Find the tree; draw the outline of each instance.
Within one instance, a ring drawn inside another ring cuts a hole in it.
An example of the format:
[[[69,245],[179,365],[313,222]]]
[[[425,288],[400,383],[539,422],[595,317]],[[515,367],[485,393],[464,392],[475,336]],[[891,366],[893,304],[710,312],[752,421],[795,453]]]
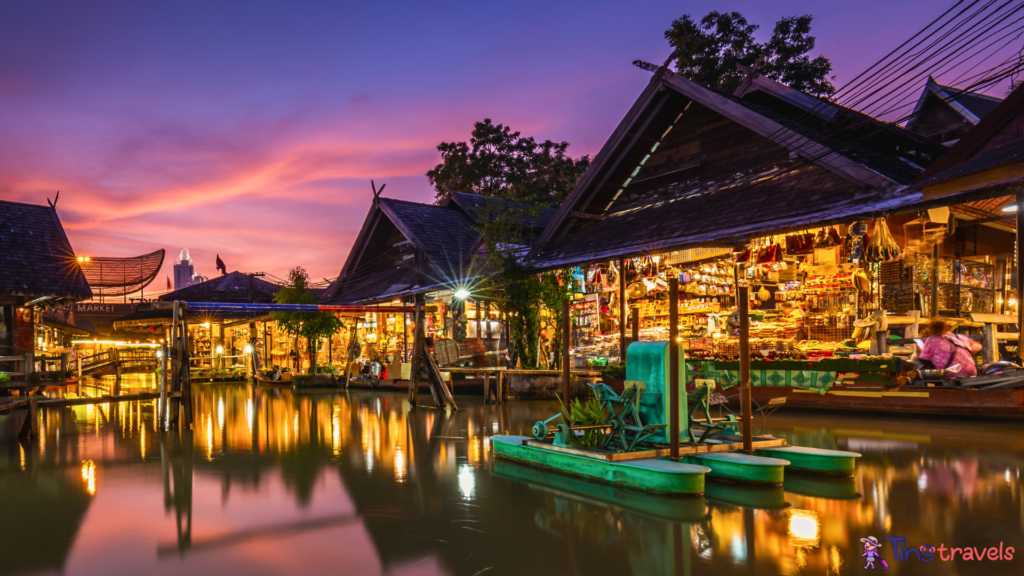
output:
[[[310,373],[316,374],[317,370],[316,359],[324,338],[330,338],[344,327],[344,323],[333,313],[323,312],[272,312],[271,317],[289,334],[306,338],[307,352],[310,359]],[[280,304],[317,304],[319,299],[308,290],[309,280],[307,272],[300,266],[289,271],[287,284],[274,295],[274,302]]]
[[[523,137],[506,126],[492,123],[491,118],[475,123],[469,142],[443,142],[437,146],[443,161],[425,174],[436,190],[436,196],[439,201],[450,188],[458,191],[527,202],[549,204],[563,201],[589,166],[590,158],[585,156],[575,159],[567,154],[568,143],[548,140],[538,144],[533,137]]]
[[[756,72],[813,95],[827,97],[835,93],[831,74],[832,63],[822,55],[812,59],[808,54],[815,46],[816,38],[810,34],[812,15],[784,17],[776,23],[770,39],[763,43],[756,42],[753,34],[760,26],[748,22],[744,16],[737,12],[722,13],[713,10],[696,23],[688,14],[674,21],[664,35],[674,50],[673,55],[676,70],[683,76],[714,89],[725,92],[733,92],[747,74],[736,66],[750,67],[757,63]],[[644,63],[637,61],[638,66],[645,67]]]
[[[550,313],[548,328],[553,331],[553,340],[558,348],[561,338],[561,300],[571,297],[578,287],[575,277],[566,270],[538,273],[523,256],[532,242],[532,227],[523,224],[534,220],[539,212],[538,206],[509,206],[492,202],[484,203],[482,221],[478,228],[485,250],[472,268],[487,279],[477,292],[495,298],[500,311],[504,312],[508,322],[513,355],[510,359],[513,364],[518,360],[525,368],[539,367],[538,348],[541,326],[541,309],[546,308]]]

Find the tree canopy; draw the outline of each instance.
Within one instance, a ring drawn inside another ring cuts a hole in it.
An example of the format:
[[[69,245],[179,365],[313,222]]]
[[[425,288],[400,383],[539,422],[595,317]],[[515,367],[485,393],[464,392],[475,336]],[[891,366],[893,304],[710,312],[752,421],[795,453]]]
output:
[[[823,55],[812,58],[807,54],[815,47],[816,38],[810,34],[812,19],[810,15],[785,17],[776,22],[770,38],[766,42],[760,43],[753,37],[760,25],[749,23],[741,13],[712,11],[696,22],[687,14],[674,21],[664,35],[674,50],[674,62],[676,70],[685,77],[717,90],[732,93],[746,74],[737,68],[737,64],[749,67],[757,63],[756,72],[815,96],[830,97],[836,90],[831,81],[832,63]],[[645,67],[641,61],[638,65]]]
[[[335,314],[326,312],[272,312],[271,316],[287,333],[305,338],[307,343],[307,351],[310,361],[310,373],[316,373],[316,356],[320,349],[324,338],[330,338],[342,328],[344,324]],[[300,266],[289,271],[288,282],[274,296],[274,302],[280,304],[317,304],[319,299],[308,289],[309,279],[307,272]]]
[[[449,188],[459,191],[512,200],[548,204],[562,202],[590,164],[589,156],[573,158],[567,154],[568,142],[554,142],[549,140],[539,143],[532,137],[523,137],[521,133],[501,124],[494,124],[490,118],[475,123],[469,142],[443,142],[437,146],[443,161],[425,174],[436,190],[436,197],[439,201]]]

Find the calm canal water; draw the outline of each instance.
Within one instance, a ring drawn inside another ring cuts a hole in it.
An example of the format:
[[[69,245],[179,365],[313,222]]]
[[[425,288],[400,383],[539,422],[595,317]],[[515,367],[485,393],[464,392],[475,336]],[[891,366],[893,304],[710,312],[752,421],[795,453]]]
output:
[[[605,487],[495,460],[487,438],[498,433],[527,434],[534,423],[557,410],[553,402],[518,402],[490,407],[475,397],[457,396],[461,411],[451,416],[429,408],[412,412],[401,394],[363,392],[301,394],[289,389],[207,384],[196,387],[197,421],[191,433],[157,433],[153,401],[46,410],[42,441],[18,443],[13,417],[0,418],[0,575],[301,574],[483,575],[512,574],[865,574],[860,539],[873,535],[885,544],[881,554],[891,574],[1024,574],[1024,500],[1021,473],[1024,463],[1024,424],[784,413],[769,416],[765,431],[802,445],[862,452],[856,479],[843,483],[789,476],[785,488],[765,491],[711,483],[704,498],[669,499]],[[946,561],[899,560],[885,537],[905,537],[908,545],[1017,549],[1014,560]],[[127,392],[156,387],[149,375],[126,380]]]

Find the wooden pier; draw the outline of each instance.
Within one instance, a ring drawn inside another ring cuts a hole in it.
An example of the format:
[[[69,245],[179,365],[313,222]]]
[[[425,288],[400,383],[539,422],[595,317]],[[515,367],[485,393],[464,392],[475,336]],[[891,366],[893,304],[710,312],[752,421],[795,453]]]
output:
[[[19,391],[19,396],[0,398],[0,414],[7,414],[17,410],[27,410],[27,415],[18,434],[19,438],[39,437],[39,408],[59,408],[78,405],[157,400],[161,425],[165,429],[181,426],[190,430],[194,419],[187,325],[187,308],[182,302],[174,302],[170,345],[165,345],[151,355],[130,350],[125,354],[115,348],[77,360],[78,383],[83,372],[91,372],[107,366],[115,366],[118,378],[123,367],[133,364],[153,364],[160,368],[159,392],[124,394],[110,394],[92,397],[60,398],[46,398],[42,392],[47,386],[68,386],[66,353],[60,357],[63,373],[60,380],[46,380],[32,377],[34,362],[41,360],[30,355],[12,357],[0,357],[2,361],[24,363],[25,371],[11,374],[25,377],[23,382],[13,382],[5,387]]]

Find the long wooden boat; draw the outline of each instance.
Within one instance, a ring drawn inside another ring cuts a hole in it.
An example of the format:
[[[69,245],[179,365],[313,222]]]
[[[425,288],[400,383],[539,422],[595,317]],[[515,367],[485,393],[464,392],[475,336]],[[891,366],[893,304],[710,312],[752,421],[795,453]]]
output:
[[[786,398],[785,407],[790,408],[878,413],[893,413],[1015,419],[1024,419],[1024,390],[975,390],[968,388],[932,388],[928,389],[878,386],[873,388],[836,386],[824,393],[790,387],[753,386],[751,390],[753,400],[759,404],[763,404],[773,399],[782,397]],[[739,387],[733,387],[722,392],[731,405],[739,405]]]
[[[599,453],[604,451],[591,450],[595,454],[589,457],[583,449],[561,448],[551,445],[543,446],[529,437],[509,435],[491,436],[494,453],[497,457],[580,477],[602,483],[631,488],[636,488],[659,494],[676,495],[699,495],[704,493],[704,476],[712,470],[704,466],[659,459],[612,461],[600,458]]]

